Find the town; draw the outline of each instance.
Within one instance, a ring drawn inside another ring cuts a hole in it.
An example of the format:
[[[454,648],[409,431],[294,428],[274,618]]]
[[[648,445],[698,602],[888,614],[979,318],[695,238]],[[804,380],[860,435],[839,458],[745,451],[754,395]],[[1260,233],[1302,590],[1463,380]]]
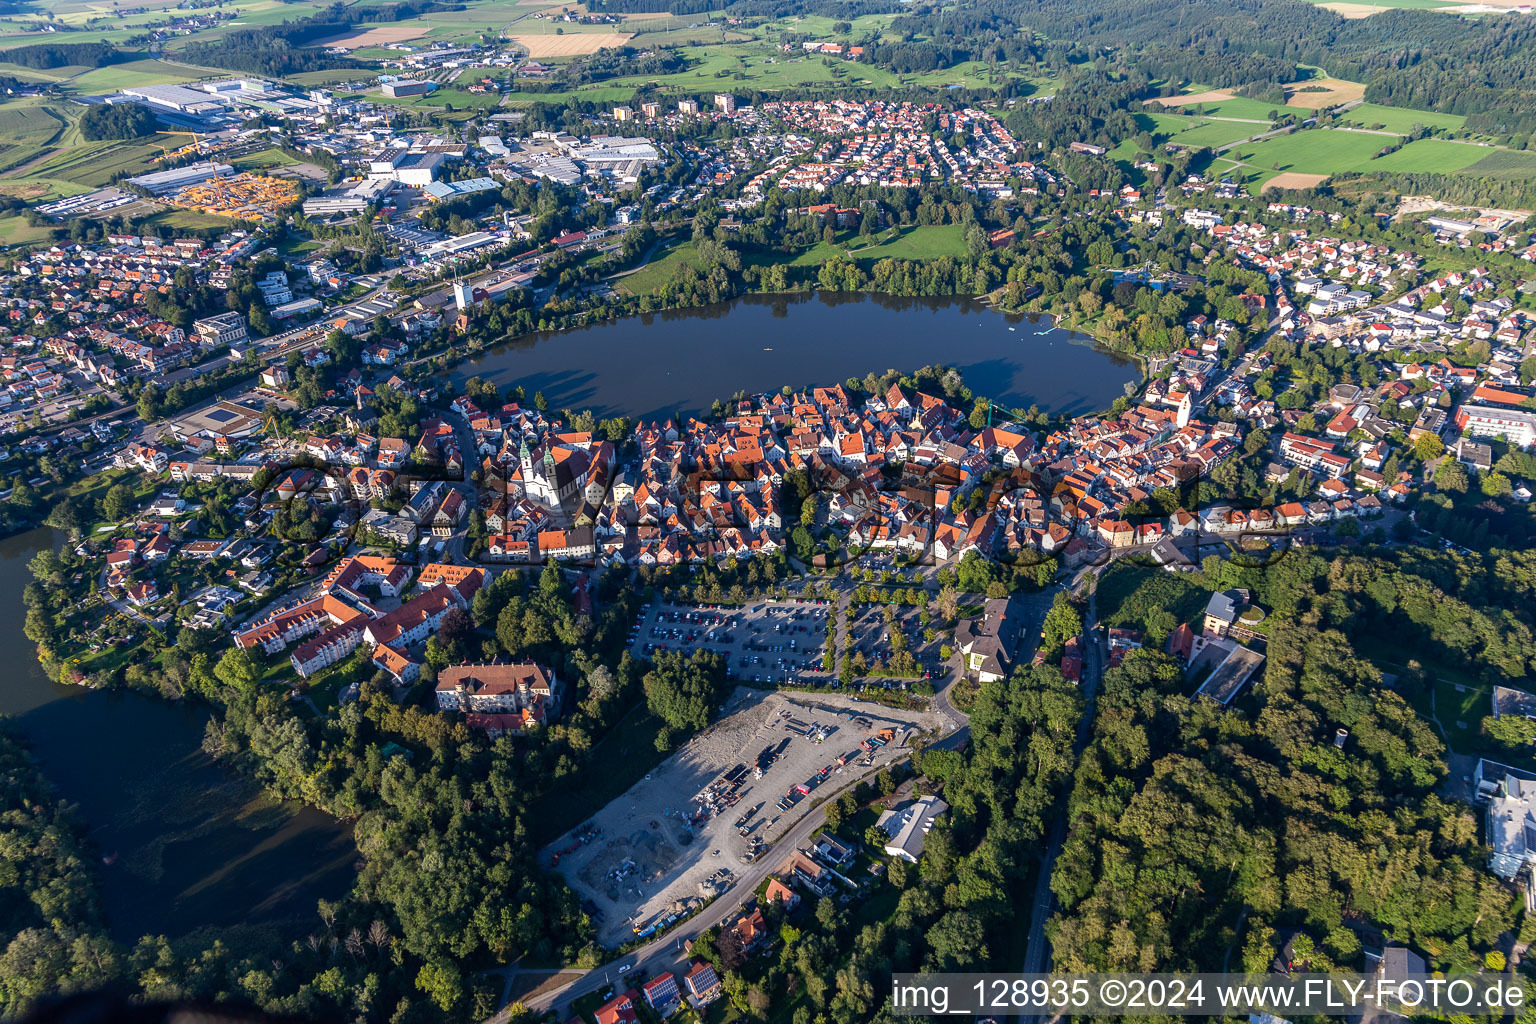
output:
[[[1528,9],[1520,5],[1178,4],[867,3],[433,2],[346,6],[191,0],[158,11],[45,0],[4,15],[0,123],[0,563],[18,669],[0,707],[5,839],[22,895],[0,918],[0,1014],[21,1017],[76,991],[133,1005],[239,1003],[274,1016],[429,1024],[818,1024],[885,1020],[897,977],[1161,972],[1472,979],[1530,989],[1536,924],[1536,603],[1536,167],[1519,71]],[[1415,39],[1412,60],[1384,52],[1380,39]]]

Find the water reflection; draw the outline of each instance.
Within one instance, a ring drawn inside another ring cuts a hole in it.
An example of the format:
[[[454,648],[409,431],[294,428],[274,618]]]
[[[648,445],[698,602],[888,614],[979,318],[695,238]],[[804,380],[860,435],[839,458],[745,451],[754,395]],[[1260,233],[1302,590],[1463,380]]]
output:
[[[856,293],[818,292],[750,296],[713,306],[645,314],[567,331],[530,334],[469,360],[450,374],[457,384],[474,375],[488,378],[502,388],[521,383],[530,395],[542,390],[554,408],[590,409],[600,416],[629,415],[647,419],[704,412],[714,400],[737,393],[833,383],[894,367],[906,371],[937,362],[958,367],[973,390],[1015,408],[1038,404],[1043,410],[1076,415],[1107,407],[1138,374],[1134,364],[1094,347],[1087,336],[1053,328],[1048,320],[998,313],[970,298],[909,298]]]

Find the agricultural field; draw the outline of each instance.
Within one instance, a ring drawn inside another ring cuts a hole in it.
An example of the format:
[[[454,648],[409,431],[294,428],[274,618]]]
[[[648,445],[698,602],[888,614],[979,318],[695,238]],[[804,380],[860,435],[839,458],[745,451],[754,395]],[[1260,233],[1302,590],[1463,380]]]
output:
[[[110,5],[100,2],[81,3],[76,0],[44,4],[55,16],[55,22],[74,26],[67,38],[70,43],[99,42],[122,43],[135,36],[141,36],[149,25],[166,25],[179,12],[164,6],[157,6],[137,14],[117,16]],[[305,0],[286,3],[281,0],[225,0],[218,9],[238,15],[214,27],[168,40],[167,50],[178,50],[193,41],[206,41],[241,27],[273,24],[305,17],[320,9],[321,4]],[[18,14],[0,18],[0,45],[13,46],[59,40],[58,36],[41,32],[47,21],[41,14]]]
[[[1485,151],[1485,156],[1477,162],[1461,169],[1463,173],[1490,178],[1515,179],[1527,179],[1536,178],[1536,153],[1507,150]]]
[[[1154,134],[1161,137],[1159,141],[1170,143],[1190,148],[1215,147],[1255,135],[1267,130],[1268,124],[1243,121],[1217,120],[1171,115],[1144,115],[1137,117],[1151,117],[1156,123]]]
[[[1228,152],[1232,157],[1241,161],[1249,167],[1245,175],[1250,184],[1261,184],[1280,172],[1297,172],[1311,174],[1328,174],[1363,169],[1391,140],[1383,136],[1339,131],[1315,130],[1298,132],[1243,146]]]
[[[1327,77],[1320,77],[1294,83],[1285,87],[1287,97],[1286,106],[1294,109],[1313,110],[1360,100],[1364,96],[1365,84]]]
[[[1238,148],[1227,154],[1247,165],[1240,171],[1250,186],[1262,185],[1278,174],[1328,175],[1346,172],[1400,172],[1451,173],[1469,169],[1483,160],[1502,153],[1482,146],[1437,139],[1420,139],[1384,156],[1376,157],[1392,140],[1389,136],[1324,129],[1298,132]]]
[[[1460,8],[1461,4],[1444,0],[1330,0],[1330,2],[1319,2],[1319,6],[1350,19],[1365,17],[1393,8],[1434,10],[1452,8]]]
[[[1461,115],[1437,113],[1368,103],[1364,103],[1341,114],[1340,120],[1370,128],[1379,127],[1383,130],[1406,134],[1416,125],[1451,130],[1460,130],[1467,119]]]
[[[104,186],[119,172],[142,173],[152,169],[154,157],[162,155],[161,147],[153,142],[117,141],[82,142],[57,148],[44,159],[26,168],[25,177],[29,180],[51,181],[66,192],[79,192]]]
[[[539,60],[550,58],[587,55],[605,48],[612,49],[622,47],[633,37],[627,33],[603,32],[571,32],[562,34],[521,32],[509,37],[518,45],[527,51],[530,57]]]
[[[68,104],[46,102],[39,98],[29,97],[0,104],[0,170],[6,171],[13,170],[40,156],[61,137],[71,123],[69,117],[59,109]]]
[[[119,91],[124,88],[160,84],[179,84],[228,73],[212,69],[197,69],[153,59],[128,62],[90,70],[68,80],[68,84],[76,93],[84,95],[100,95]]]
[[[1421,139],[1405,146],[1396,152],[1372,161],[1369,166],[1355,169],[1378,171],[1447,173],[1462,170],[1480,161],[1492,152],[1488,147],[1435,139]]]

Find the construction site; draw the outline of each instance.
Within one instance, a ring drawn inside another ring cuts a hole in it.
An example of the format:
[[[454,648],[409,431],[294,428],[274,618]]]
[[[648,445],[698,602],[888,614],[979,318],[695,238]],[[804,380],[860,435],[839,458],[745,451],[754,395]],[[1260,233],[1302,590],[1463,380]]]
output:
[[[624,794],[541,852],[542,863],[563,874],[595,922],[599,943],[611,948],[660,933],[735,884],[747,865],[793,851],[774,849],[775,843],[816,805],[907,754],[911,737],[938,728],[939,718],[927,711],[904,711],[833,695],[800,696],[743,688],[736,690],[720,718]]]
[[[277,211],[296,202],[300,196],[297,185],[291,180],[243,173],[229,177],[216,177],[181,188],[167,200],[171,206],[233,219],[258,220],[274,218]]]

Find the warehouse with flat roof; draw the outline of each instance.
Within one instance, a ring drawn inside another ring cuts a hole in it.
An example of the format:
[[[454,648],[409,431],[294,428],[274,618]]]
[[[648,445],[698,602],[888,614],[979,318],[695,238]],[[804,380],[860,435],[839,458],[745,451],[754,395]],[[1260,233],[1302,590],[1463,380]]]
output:
[[[126,179],[128,183],[145,189],[154,195],[169,193],[190,185],[194,185],[211,179],[233,174],[232,165],[207,161],[201,161],[183,167],[146,174]]]

